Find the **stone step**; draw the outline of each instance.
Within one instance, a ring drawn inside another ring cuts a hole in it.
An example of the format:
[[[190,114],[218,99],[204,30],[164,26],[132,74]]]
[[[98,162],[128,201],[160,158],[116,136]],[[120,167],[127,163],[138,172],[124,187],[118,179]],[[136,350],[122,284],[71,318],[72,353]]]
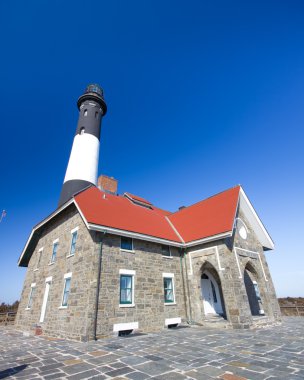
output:
[[[268,317],[269,316],[253,316],[253,325],[251,326],[251,330],[252,329],[266,328],[270,326],[274,326],[275,322]]]
[[[230,328],[230,326],[229,322],[220,315],[206,315],[201,321],[201,325],[206,327],[221,328]]]

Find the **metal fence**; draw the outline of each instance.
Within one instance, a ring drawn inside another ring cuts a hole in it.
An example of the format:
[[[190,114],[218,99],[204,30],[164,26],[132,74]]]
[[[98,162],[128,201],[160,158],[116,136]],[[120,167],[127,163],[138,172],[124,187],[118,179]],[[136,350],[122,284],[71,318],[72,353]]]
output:
[[[0,313],[0,325],[10,325],[14,324],[14,323],[16,316],[17,312],[15,311],[12,312]]]
[[[283,316],[304,316],[304,306],[300,306],[296,305],[292,306],[288,306],[280,305],[281,312]]]

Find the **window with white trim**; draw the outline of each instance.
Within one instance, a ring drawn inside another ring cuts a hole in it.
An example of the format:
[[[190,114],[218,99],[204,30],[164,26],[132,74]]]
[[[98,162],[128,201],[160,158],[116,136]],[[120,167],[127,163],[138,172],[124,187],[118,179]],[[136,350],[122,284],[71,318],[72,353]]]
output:
[[[170,304],[175,303],[174,284],[174,274],[170,273],[163,273],[163,277],[164,297],[164,303],[166,304]]]
[[[40,265],[42,255],[43,249],[44,248],[40,248],[38,252],[38,255],[36,267],[35,269],[38,269]]]
[[[133,239],[131,238],[125,237],[121,237],[121,249],[124,250],[133,251]]]
[[[161,248],[162,256],[171,257],[171,251],[169,246],[167,245],[161,245]]]
[[[51,263],[54,263],[56,259],[57,253],[59,242],[58,238],[57,241],[56,239],[53,243],[53,247],[51,259]]]
[[[32,283],[31,286],[31,288],[28,301],[27,308],[28,309],[30,309],[32,307],[33,301],[34,296],[36,288],[36,283]]]
[[[135,271],[131,270],[122,270],[124,269],[120,270],[120,288],[119,303],[120,307],[130,307],[135,306],[134,299],[134,283]]]
[[[78,227],[76,228],[75,229],[71,231],[72,236],[71,238],[71,242],[69,256],[73,256],[75,255],[76,247],[76,243],[78,235]]]
[[[67,307],[68,305],[68,300],[70,292],[70,288],[72,273],[69,273],[64,276],[65,283],[64,281],[64,286],[62,300],[61,307]]]

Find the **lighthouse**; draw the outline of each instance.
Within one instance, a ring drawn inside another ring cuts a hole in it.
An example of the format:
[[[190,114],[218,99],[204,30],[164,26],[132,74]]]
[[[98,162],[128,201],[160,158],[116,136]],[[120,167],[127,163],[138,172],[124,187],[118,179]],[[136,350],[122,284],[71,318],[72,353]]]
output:
[[[102,118],[107,112],[107,107],[105,102],[102,88],[96,84],[90,84],[79,98],[77,104],[79,111],[78,123],[68,164],[58,205],[59,208],[76,193],[91,185],[97,185],[98,166],[100,139],[101,124]]]

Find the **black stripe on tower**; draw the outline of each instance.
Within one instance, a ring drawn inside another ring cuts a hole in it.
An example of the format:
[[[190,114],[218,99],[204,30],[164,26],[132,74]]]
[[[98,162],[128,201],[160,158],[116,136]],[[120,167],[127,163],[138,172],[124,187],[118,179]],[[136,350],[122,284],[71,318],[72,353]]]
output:
[[[74,195],[87,188],[91,186],[95,186],[95,185],[87,181],[79,180],[70,180],[66,182],[65,182],[62,187],[60,198],[58,205],[58,207],[62,206],[65,203]]]

